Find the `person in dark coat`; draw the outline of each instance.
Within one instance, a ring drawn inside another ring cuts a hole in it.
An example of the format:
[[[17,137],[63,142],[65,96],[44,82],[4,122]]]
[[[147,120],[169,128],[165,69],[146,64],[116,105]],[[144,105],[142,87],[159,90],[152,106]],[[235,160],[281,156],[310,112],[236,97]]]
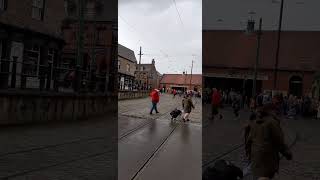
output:
[[[184,110],[183,120],[184,122],[186,121],[190,121],[189,118],[189,116],[192,110],[193,109],[195,108],[191,98],[189,94],[185,95],[185,96],[182,101],[183,110]]]
[[[219,91],[215,88],[213,88],[212,93],[212,97],[211,101],[212,105],[212,120],[213,120],[215,116],[219,114],[219,108],[221,104],[222,97]],[[219,115],[220,119],[224,118],[223,117],[222,114]]]
[[[272,104],[267,104],[257,110],[257,115],[255,119],[250,121],[250,122],[246,128],[245,135],[245,146],[246,154],[251,162],[251,168],[254,176],[260,179],[272,179],[279,169],[279,160],[280,162],[279,154],[281,154],[288,160],[292,160],[292,154],[287,146],[284,141],[284,135],[280,125],[280,121],[277,117],[273,110],[274,108]]]

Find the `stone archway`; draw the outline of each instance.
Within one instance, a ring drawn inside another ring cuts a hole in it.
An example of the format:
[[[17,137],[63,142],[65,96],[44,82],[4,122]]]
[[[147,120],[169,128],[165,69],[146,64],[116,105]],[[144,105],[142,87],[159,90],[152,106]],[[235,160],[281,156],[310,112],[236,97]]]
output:
[[[302,77],[294,75],[295,76],[292,76],[289,80],[289,93],[295,96],[302,96],[303,92],[303,81]]]

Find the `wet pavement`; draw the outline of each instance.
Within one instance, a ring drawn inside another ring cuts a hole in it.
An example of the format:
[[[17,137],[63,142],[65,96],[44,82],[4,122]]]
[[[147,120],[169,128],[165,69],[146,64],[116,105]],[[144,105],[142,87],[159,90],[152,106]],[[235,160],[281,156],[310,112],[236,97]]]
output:
[[[192,113],[190,117],[191,123],[183,123],[179,121],[171,121],[169,113],[175,108],[181,109],[181,97],[174,98],[170,95],[161,95],[158,109],[160,112],[159,114],[149,115],[149,109],[151,105],[149,98],[133,100],[119,101],[119,145],[118,164],[119,162],[118,177],[119,180],[137,179],[146,180],[152,179],[159,180],[157,179],[194,180],[201,179],[201,110],[201,99],[194,99],[196,102],[196,108]]]
[[[0,179],[17,180],[70,180],[75,179],[80,180],[91,179],[95,180],[106,179],[116,179],[117,161],[116,157],[117,152],[117,148],[116,144],[117,140],[117,118],[104,117],[97,119],[92,119],[88,121],[82,121],[66,123],[60,123],[12,127],[1,128],[0,135]]]

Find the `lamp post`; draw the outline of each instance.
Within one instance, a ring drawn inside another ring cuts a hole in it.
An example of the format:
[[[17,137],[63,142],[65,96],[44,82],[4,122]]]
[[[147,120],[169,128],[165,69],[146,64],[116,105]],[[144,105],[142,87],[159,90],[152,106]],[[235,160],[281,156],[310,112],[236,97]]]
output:
[[[257,75],[259,63],[260,51],[260,46],[262,31],[262,18],[260,18],[259,23],[259,29],[257,33],[257,42],[256,59],[254,69],[253,86],[252,91],[252,95],[253,97],[256,96],[257,92]],[[253,20],[249,20],[247,26],[247,32],[250,33],[254,32],[255,31],[254,28],[255,21]]]
[[[280,44],[281,32],[282,22],[283,10],[284,0],[281,0],[280,14],[279,17],[278,34],[277,44],[276,57],[274,71],[274,83],[273,81],[274,90],[278,89],[277,88],[277,84],[278,68],[279,56]]]

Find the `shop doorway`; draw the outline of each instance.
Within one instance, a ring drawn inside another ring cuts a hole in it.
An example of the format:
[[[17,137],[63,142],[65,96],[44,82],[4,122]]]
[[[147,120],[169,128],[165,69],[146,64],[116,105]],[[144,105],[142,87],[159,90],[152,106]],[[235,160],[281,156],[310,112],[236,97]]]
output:
[[[302,96],[302,91],[303,85],[302,78],[298,76],[292,76],[289,81],[289,93],[295,96],[300,97]]]

